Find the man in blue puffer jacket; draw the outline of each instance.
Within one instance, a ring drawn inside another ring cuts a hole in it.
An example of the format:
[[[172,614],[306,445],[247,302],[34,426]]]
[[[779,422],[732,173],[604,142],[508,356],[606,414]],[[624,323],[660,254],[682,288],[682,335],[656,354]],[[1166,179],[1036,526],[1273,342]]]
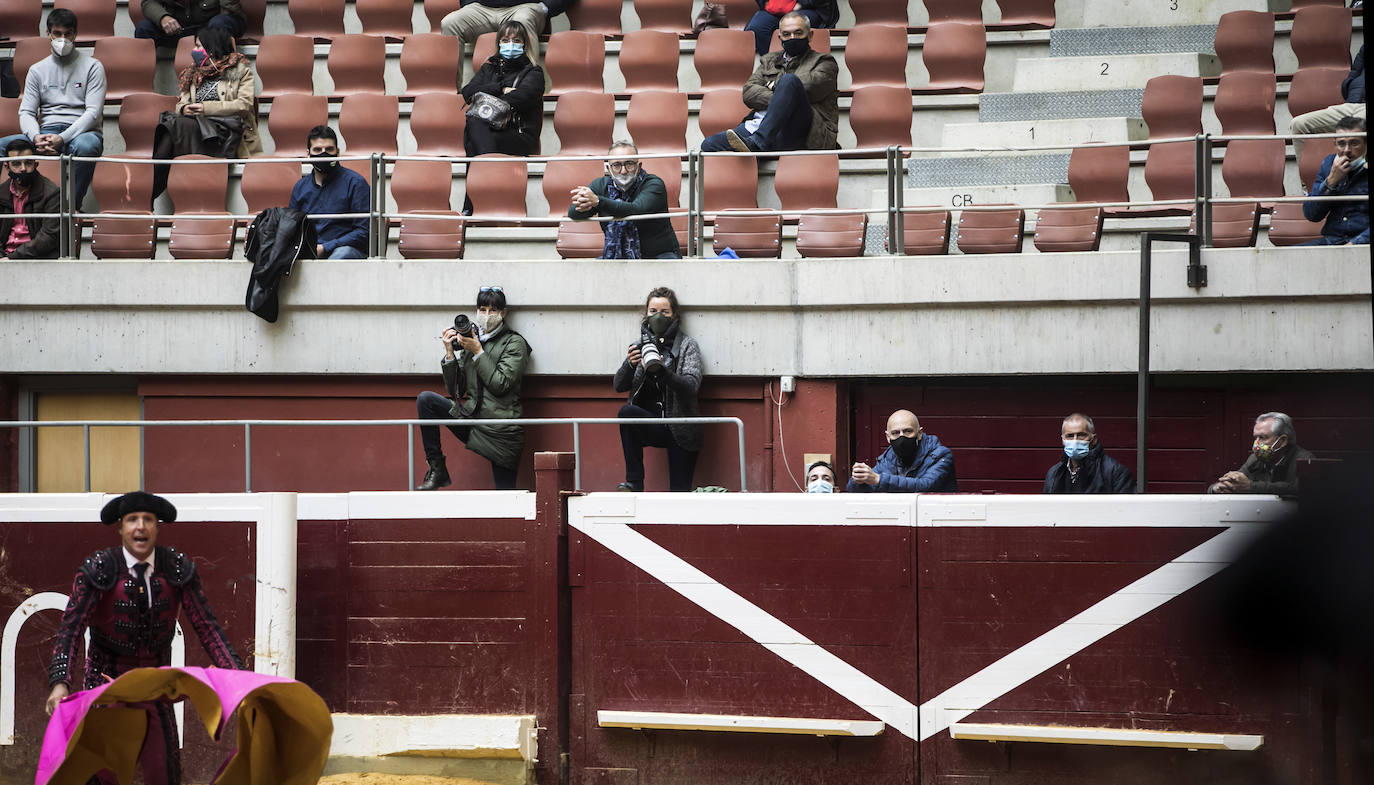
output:
[[[873,468],[859,461],[853,465],[847,488],[847,492],[894,492],[898,493],[953,492],[958,491],[953,455],[935,436],[923,432],[914,413],[899,409],[890,416],[887,423],[886,436],[889,445]]]
[[[1364,135],[1366,124],[1362,118],[1351,116],[1340,119],[1335,133],[1356,132],[1360,135],[1339,136],[1334,139],[1336,151],[1324,159],[1308,196],[1347,196],[1364,195],[1366,199],[1350,202],[1310,201],[1303,204],[1304,214],[1308,221],[1317,222],[1325,219],[1321,239],[1303,244],[1319,245],[1369,244],[1368,168],[1366,164],[1367,139]]]

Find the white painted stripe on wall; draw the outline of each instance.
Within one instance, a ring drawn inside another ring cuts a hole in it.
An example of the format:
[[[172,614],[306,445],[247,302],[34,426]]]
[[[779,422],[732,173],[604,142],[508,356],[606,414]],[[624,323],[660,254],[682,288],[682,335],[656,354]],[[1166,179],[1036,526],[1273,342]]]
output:
[[[534,715],[368,715],[335,713],[331,715],[333,729],[330,756],[365,757],[413,754],[444,757],[519,758],[534,763],[536,722]]]
[[[445,519],[510,518],[533,520],[536,514],[536,494],[526,491],[436,491],[430,492],[400,491],[396,492],[361,492],[318,494],[313,493],[299,494],[298,507],[299,519],[315,521],[362,519],[385,520],[408,519]]]

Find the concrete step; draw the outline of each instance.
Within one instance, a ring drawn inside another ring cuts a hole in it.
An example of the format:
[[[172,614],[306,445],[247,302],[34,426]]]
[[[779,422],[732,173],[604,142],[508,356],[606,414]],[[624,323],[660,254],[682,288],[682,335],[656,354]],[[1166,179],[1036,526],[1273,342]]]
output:
[[[1148,130],[1143,120],[1136,117],[1096,117],[1052,120],[1022,120],[1016,121],[945,124],[943,142],[945,146],[1012,147],[1023,147],[1048,144],[1077,145],[1091,141],[1102,142],[1120,142],[1144,140],[1148,137]]]
[[[1094,90],[1055,92],[983,93],[979,101],[979,122],[1002,122],[1032,120],[1051,120],[1108,117],[1139,117],[1144,91],[1142,87],[1114,90]]]
[[[1214,46],[1217,18],[1211,18],[1208,24],[1137,27],[1113,27],[1057,28],[1051,31],[1051,56],[1056,57],[1174,53],[1215,53]]]
[[[906,188],[942,188],[949,187],[963,189],[978,186],[1007,186],[1027,184],[1067,183],[1069,152],[1058,153],[1012,154],[995,156],[983,155],[966,155],[908,159],[905,183]]]
[[[1082,22],[1083,27],[1148,27],[1162,24],[1175,25],[1193,25],[1213,22],[1225,13],[1236,10],[1286,10],[1290,4],[1281,0],[1212,0],[1116,0],[1109,2],[1096,1],[1084,3]],[[1283,8],[1273,7],[1281,4]]]
[[[1142,88],[1150,78],[1163,74],[1175,74],[1191,76],[1219,76],[1221,60],[1215,55],[1192,52],[1139,55],[1101,55],[1076,57],[1025,58],[1017,61],[1013,82],[1013,92],[1060,92]]]

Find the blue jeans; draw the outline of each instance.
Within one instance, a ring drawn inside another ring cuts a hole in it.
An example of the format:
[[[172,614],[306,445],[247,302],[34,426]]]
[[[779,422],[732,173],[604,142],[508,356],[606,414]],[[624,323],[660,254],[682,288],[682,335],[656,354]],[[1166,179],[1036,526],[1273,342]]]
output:
[[[341,259],[363,259],[367,258],[367,252],[352,246],[342,245],[337,247],[329,253],[327,258],[332,260]]]
[[[813,111],[800,79],[793,74],[785,73],[777,80],[772,98],[765,112],[765,117],[754,134],[749,133],[743,123],[734,129],[735,133],[757,152],[782,151],[804,149],[812,122]],[[707,137],[703,141],[700,149],[704,152],[723,152],[732,150],[724,131]]]
[[[153,39],[156,46],[174,47],[180,38],[195,34],[199,28],[183,26],[181,31],[173,35],[167,35],[158,21],[144,18],[135,26],[134,38]],[[246,21],[236,16],[220,13],[210,19],[204,26],[223,29],[235,39],[242,37],[246,29]]]
[[[95,157],[103,154],[103,135],[98,131],[88,131],[78,135],[64,146],[62,152],[81,157]],[[79,210],[92,180],[95,162],[74,163],[74,182],[75,192],[71,201],[72,208]],[[59,134],[70,126],[70,123],[42,124],[40,132],[46,134]],[[16,139],[27,138],[25,134],[21,133],[0,138],[0,151],[4,150],[10,142]],[[49,178],[56,182],[61,179],[56,172]]]
[[[1367,244],[1368,240],[1362,240],[1359,236],[1342,238],[1333,236],[1323,235],[1321,238],[1299,244],[1303,246],[1321,246],[1344,245],[1348,243],[1357,244]]]
[[[755,34],[756,42],[756,53],[760,56],[768,53],[773,33],[779,26],[781,16],[760,10],[756,12],[746,25],[745,29]],[[800,9],[796,11],[807,18],[810,25],[813,29],[821,26],[822,21],[820,15],[813,11]]]

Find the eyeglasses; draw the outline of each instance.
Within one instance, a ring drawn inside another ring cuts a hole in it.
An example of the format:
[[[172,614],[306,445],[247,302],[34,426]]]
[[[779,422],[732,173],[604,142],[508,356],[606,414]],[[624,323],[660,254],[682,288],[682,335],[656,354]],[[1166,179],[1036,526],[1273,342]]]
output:
[[[608,162],[608,168],[612,171],[618,171],[622,172],[629,171],[638,166],[639,162],[636,160],[628,160],[626,161],[618,161]]]
[[[498,285],[499,286],[484,286],[479,289],[479,293],[486,293],[491,292],[498,293],[502,293],[503,291],[502,287]]]

